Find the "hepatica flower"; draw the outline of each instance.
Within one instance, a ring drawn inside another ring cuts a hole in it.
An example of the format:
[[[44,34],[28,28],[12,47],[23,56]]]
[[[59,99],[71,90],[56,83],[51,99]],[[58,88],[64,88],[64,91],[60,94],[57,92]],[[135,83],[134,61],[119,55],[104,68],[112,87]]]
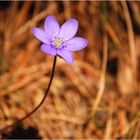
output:
[[[87,40],[83,38],[79,37],[75,37],[75,35],[78,29],[78,21],[72,18],[65,22],[61,27],[54,16],[48,16],[45,20],[44,26],[44,30],[42,30],[39,28],[33,28],[33,32],[34,36],[42,42],[41,50],[45,53],[49,55],[55,56],[57,55],[63,58],[66,62],[71,64],[74,60],[72,52],[74,51],[78,51],[86,47],[87,45]]]
[[[52,68],[52,71],[49,83],[45,93],[44,96],[40,102],[35,108],[20,119],[16,121],[12,124],[0,129],[0,132],[2,132],[6,129],[10,127],[13,127],[19,123],[20,123],[29,117],[35,112],[38,110],[45,100],[49,92],[54,75],[57,55],[61,57],[67,62],[71,64],[74,60],[72,53],[74,51],[78,51],[86,47],[87,45],[87,40],[83,39],[85,38],[78,37],[74,37],[77,31],[78,27],[78,21],[72,18],[67,21],[60,27],[56,19],[52,16],[48,16],[45,21],[44,30],[42,30],[38,28],[33,28],[33,32],[34,36],[42,42],[41,50],[45,53],[50,55],[55,56]]]

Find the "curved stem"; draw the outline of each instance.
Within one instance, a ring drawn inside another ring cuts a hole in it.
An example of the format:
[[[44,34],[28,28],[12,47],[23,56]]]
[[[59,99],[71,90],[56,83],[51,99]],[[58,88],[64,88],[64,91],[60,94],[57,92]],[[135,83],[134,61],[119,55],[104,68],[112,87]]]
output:
[[[54,59],[52,70],[51,76],[50,79],[48,86],[48,87],[43,98],[39,104],[30,112],[26,115],[20,119],[16,121],[16,122],[1,129],[0,128],[0,133],[7,129],[7,128],[16,126],[16,125],[20,123],[29,117],[38,110],[45,100],[48,94],[49,90],[51,86],[52,81],[54,76],[55,69],[57,56],[55,56]]]

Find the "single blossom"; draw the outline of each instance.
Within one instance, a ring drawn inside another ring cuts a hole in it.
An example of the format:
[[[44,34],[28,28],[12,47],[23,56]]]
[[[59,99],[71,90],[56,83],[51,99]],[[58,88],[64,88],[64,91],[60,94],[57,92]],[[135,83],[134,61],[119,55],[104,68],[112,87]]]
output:
[[[58,55],[64,59],[67,62],[71,64],[74,60],[72,53],[74,51],[78,51],[86,47],[87,45],[88,44],[86,39],[79,37],[74,37],[78,29],[78,21],[72,18],[65,22],[61,27],[54,16],[48,16],[45,20],[44,26],[44,30],[35,27],[32,31],[35,37],[41,41],[43,43],[41,47],[41,50],[45,53],[53,56]]]

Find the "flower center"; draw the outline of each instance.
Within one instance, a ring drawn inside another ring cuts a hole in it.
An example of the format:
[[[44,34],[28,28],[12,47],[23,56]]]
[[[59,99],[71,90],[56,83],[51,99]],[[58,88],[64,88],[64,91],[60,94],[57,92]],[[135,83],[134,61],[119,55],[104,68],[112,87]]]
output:
[[[62,41],[59,39],[55,39],[54,42],[55,47],[60,47],[62,45]]]

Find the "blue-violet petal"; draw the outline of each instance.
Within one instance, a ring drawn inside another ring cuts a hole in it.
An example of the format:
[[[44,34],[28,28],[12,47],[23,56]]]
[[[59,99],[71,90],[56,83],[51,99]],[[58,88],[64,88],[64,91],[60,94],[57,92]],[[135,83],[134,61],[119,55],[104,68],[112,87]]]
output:
[[[67,41],[65,49],[71,51],[78,51],[86,47],[88,43],[86,39],[79,37],[75,37],[73,38],[68,41]]]
[[[59,50],[58,49],[57,54],[63,58],[67,63],[72,64],[74,62],[74,58],[72,52],[65,50]]]
[[[42,46],[41,44],[41,49],[44,53],[54,56],[56,55],[56,49],[51,47],[50,45],[43,44]]]
[[[78,21],[72,18],[70,19],[63,24],[60,29],[59,35],[58,35],[61,39],[66,40],[68,40],[72,38],[76,33],[78,29]]]
[[[46,33],[52,38],[53,36],[58,34],[60,28],[59,24],[54,16],[49,16],[45,19],[44,28]]]
[[[50,44],[50,39],[48,35],[42,30],[38,28],[33,28],[32,32],[36,38],[40,40],[42,42],[46,44]]]

